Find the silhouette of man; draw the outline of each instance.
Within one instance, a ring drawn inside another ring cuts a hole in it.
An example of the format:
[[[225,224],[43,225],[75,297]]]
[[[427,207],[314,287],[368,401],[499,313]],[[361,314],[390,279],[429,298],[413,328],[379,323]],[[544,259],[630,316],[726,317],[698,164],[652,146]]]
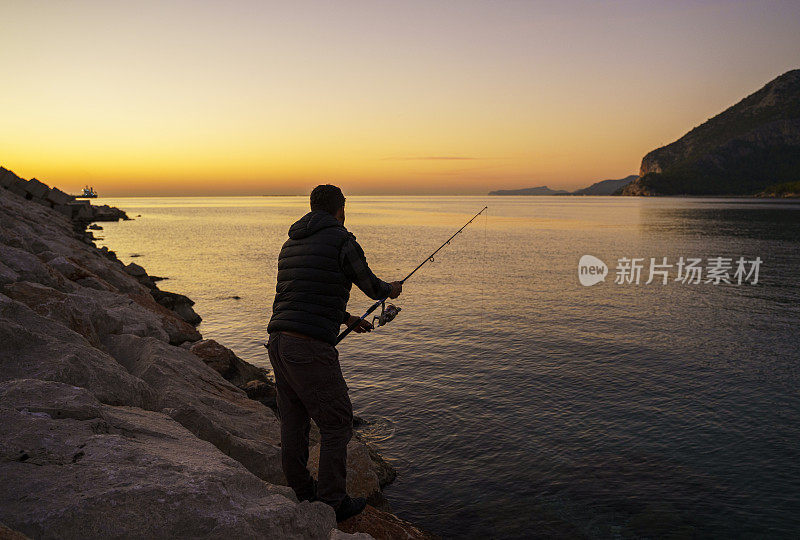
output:
[[[401,281],[387,283],[377,278],[368,266],[363,250],[345,227],[345,197],[337,186],[320,184],[310,193],[310,211],[289,228],[289,238],[283,245],[278,258],[278,276],[272,316],[268,325],[269,339],[268,350],[276,381],[278,409],[281,421],[282,467],[288,483],[300,500],[319,500],[334,507],[338,522],[360,513],[367,503],[364,498],[351,498],[346,492],[346,470],[347,446],[352,434],[352,406],[341,370],[335,345],[340,326],[358,323],[354,330],[360,333],[372,331],[372,324],[347,313],[346,307],[353,282],[369,297],[376,300],[387,297],[396,298],[402,291]],[[307,469],[310,419],[314,419],[320,430],[321,437],[318,482],[314,482]]]

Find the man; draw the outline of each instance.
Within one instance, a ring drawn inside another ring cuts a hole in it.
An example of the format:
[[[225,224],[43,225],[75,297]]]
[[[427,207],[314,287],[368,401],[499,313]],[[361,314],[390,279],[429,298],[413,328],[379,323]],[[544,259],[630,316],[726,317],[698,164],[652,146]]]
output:
[[[278,409],[281,420],[282,466],[288,483],[300,500],[319,500],[333,506],[338,522],[360,513],[367,503],[364,498],[351,498],[346,492],[346,470],[347,446],[352,434],[352,407],[339,364],[335,341],[342,324],[357,325],[354,330],[359,333],[371,331],[373,325],[347,313],[346,307],[353,282],[371,299],[396,298],[403,291],[401,282],[386,283],[377,278],[368,267],[363,250],[345,227],[344,195],[337,186],[320,184],[310,194],[311,211],[289,227],[289,237],[279,253],[277,284],[272,316],[268,325],[269,339],[268,350],[276,381]],[[314,482],[307,469],[310,421],[312,417],[320,429],[321,438],[318,482]]]

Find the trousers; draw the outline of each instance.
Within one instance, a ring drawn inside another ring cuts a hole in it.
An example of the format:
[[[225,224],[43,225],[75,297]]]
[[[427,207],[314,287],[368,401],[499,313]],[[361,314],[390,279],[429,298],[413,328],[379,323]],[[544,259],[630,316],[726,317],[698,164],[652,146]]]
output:
[[[317,499],[337,508],[346,495],[346,478],[347,446],[352,436],[353,412],[347,386],[341,371],[336,347],[318,340],[298,337],[278,332],[269,335],[268,351],[276,382],[277,403],[281,426],[281,446],[282,468],[288,484],[300,499],[309,498],[314,495],[313,480],[308,470],[310,418],[315,421],[321,433],[318,481],[316,495]]]

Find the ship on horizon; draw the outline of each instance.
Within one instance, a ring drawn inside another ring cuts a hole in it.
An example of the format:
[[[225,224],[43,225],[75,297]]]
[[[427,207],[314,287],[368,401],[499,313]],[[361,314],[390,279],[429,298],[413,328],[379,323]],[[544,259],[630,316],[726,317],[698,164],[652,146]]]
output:
[[[75,196],[75,198],[97,198],[98,196],[97,192],[91,187],[87,185],[82,189],[82,193],[78,195]]]

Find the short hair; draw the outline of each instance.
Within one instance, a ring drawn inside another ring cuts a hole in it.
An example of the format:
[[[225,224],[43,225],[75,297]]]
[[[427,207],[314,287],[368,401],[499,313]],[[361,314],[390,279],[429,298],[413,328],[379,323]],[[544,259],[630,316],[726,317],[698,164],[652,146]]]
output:
[[[340,188],[329,184],[319,185],[313,189],[310,195],[310,206],[312,211],[324,211],[334,215],[339,208],[343,207],[345,203],[345,198]]]

